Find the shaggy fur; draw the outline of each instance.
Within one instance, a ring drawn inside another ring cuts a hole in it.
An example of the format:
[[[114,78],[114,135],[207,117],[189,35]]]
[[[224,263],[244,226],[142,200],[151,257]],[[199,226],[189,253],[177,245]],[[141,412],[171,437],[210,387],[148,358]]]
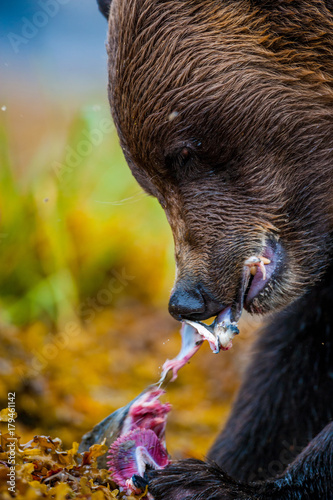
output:
[[[333,289],[331,277],[333,214],[333,9],[331,0],[112,0],[109,21],[109,95],[112,112],[126,159],[140,185],[159,200],[166,213],[174,235],[177,276],[169,307],[175,318],[205,319],[239,302],[244,260],[251,255],[260,255],[268,242],[282,248],[282,264],[263,291],[246,306],[251,313],[273,312],[288,308],[277,316],[263,334],[226,429],[209,454],[234,480],[211,465],[192,462],[184,479],[185,464],[175,464],[158,474],[151,487],[156,499],[187,499],[181,485],[192,485],[188,498],[252,498],[251,491],[256,492],[254,498],[317,498],[312,490],[302,496],[318,466],[318,498],[329,498],[333,480],[327,472],[332,464],[332,427],[325,426],[332,420],[333,365],[331,343]],[[244,487],[245,497],[233,492],[232,480],[245,482],[263,480]],[[326,432],[308,445],[306,459],[298,454],[325,427]],[[268,465],[275,461],[281,464],[276,470]],[[279,458],[286,448],[290,458]],[[321,457],[311,465],[311,454]],[[284,479],[289,484],[280,492]],[[282,471],[292,461],[291,470]],[[272,480],[277,474],[284,474],[280,479]],[[215,484],[215,493],[207,492]]]

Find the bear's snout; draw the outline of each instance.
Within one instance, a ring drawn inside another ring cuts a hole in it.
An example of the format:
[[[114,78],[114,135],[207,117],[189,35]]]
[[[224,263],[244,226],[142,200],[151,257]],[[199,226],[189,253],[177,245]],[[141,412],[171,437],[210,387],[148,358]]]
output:
[[[217,300],[199,283],[194,283],[191,281],[179,281],[173,288],[169,302],[169,311],[172,316],[179,321],[185,319],[195,320],[195,321],[207,319],[218,314],[225,306]]]

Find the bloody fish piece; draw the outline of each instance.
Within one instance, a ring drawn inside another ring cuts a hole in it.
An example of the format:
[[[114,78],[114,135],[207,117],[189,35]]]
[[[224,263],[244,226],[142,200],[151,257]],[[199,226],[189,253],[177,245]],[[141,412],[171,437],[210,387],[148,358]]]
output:
[[[125,493],[129,494],[133,492],[136,493],[142,488],[138,488],[137,476],[143,478],[145,474],[147,466],[156,470],[163,468],[170,463],[168,454],[162,443],[153,430],[137,428],[119,437],[111,446],[109,450],[108,461],[107,463],[113,479],[117,485],[125,489]]]
[[[181,330],[182,344],[180,352],[174,359],[166,361],[162,368],[161,378],[159,384],[162,385],[166,378],[169,371],[173,371],[171,381],[174,381],[178,377],[178,372],[191,358],[199,349],[205,340],[207,340],[213,352],[217,353],[221,350],[229,350],[232,346],[232,341],[235,335],[239,333],[238,327],[236,322],[232,320],[231,308],[227,307],[215,319],[211,325],[207,325],[198,321],[183,320]]]
[[[180,333],[181,333],[182,341],[181,349],[178,355],[172,360],[168,360],[163,364],[161,377],[159,383],[161,386],[166,378],[169,371],[172,371],[172,377],[171,381],[174,381],[178,377],[178,372],[192,357],[199,349],[204,341],[203,337],[198,332],[196,328],[187,323],[183,322]]]
[[[132,431],[137,429],[146,430],[151,430],[157,437],[163,447],[166,448],[165,441],[165,436],[166,418],[172,406],[168,403],[161,403],[159,398],[166,392],[154,385],[148,387],[137,397],[125,406],[115,411],[98,424],[89,432],[84,435],[79,447],[79,452],[87,451],[94,444],[100,444],[104,441],[109,450],[111,446],[119,437],[123,437]],[[107,457],[104,455],[98,458],[97,463],[99,468],[107,468]]]

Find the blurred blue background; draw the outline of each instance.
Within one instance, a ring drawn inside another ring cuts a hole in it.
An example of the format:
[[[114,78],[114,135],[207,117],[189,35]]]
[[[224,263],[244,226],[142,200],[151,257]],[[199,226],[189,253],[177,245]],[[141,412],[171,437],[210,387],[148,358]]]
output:
[[[32,86],[36,94],[41,87],[49,98],[58,99],[60,95],[66,94],[76,99],[99,92],[105,93],[106,85],[106,57],[105,44],[107,29],[107,21],[100,13],[94,0],[8,0],[0,3],[0,47],[1,93],[22,91],[27,85]]]

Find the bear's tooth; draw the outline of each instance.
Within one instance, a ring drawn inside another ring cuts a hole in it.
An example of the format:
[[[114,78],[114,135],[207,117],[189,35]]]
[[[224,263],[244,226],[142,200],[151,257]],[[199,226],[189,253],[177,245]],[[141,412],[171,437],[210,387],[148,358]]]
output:
[[[256,266],[252,266],[250,269],[251,276],[252,274],[254,277],[257,271],[257,267]]]
[[[252,256],[245,260],[244,265],[247,266],[252,267],[252,266],[260,264],[261,260],[259,257],[256,256]]]

